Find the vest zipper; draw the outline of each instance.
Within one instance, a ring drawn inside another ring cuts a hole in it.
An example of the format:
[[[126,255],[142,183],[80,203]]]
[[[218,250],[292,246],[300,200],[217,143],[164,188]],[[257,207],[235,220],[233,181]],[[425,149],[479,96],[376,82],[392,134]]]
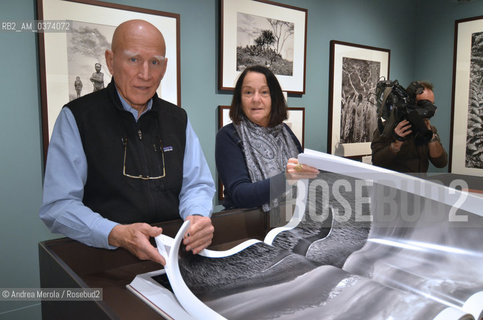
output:
[[[146,150],[145,143],[149,141],[143,141],[143,134],[141,128],[140,129],[141,123],[141,118],[136,123],[137,132],[138,138],[140,142],[139,144],[141,149],[139,151],[139,155],[141,158],[141,164],[144,169],[143,172],[147,175],[149,172],[150,167],[148,159],[149,155],[146,154]],[[151,189],[151,185],[152,181],[146,181],[141,185],[143,185],[144,191],[146,195],[147,204],[147,213],[151,213],[156,211],[156,200],[154,195]]]

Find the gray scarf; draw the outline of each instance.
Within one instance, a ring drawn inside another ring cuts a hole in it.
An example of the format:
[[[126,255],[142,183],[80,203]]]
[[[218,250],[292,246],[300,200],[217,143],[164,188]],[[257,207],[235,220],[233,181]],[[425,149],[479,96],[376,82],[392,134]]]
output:
[[[239,125],[234,125],[237,132],[242,141],[243,149],[250,177],[252,182],[258,182],[272,177],[280,173],[285,172],[286,165],[289,158],[297,157],[299,151],[289,131],[283,123],[273,127],[262,127],[252,122],[244,117],[241,121]],[[270,204],[267,203],[262,206],[264,212],[270,211]],[[271,204],[276,206],[276,203]]]

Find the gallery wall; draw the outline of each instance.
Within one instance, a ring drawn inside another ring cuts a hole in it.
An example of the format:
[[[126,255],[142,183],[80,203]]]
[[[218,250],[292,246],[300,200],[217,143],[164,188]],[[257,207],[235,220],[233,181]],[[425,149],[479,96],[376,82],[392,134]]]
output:
[[[459,3],[455,0],[413,0],[409,1],[383,0],[362,1],[358,0],[280,0],[280,2],[308,9],[307,57],[306,62],[306,94],[299,96],[288,96],[289,107],[306,107],[305,147],[326,152],[327,143],[329,68],[329,41],[336,40],[391,49],[390,77],[406,84],[415,79],[429,79],[435,84],[436,98],[439,108],[433,122],[439,129],[443,144],[448,150],[450,134],[454,20],[483,14],[483,0]],[[2,73],[0,89],[1,103],[0,132],[0,270],[0,287],[39,287],[37,243],[58,236],[51,234],[38,219],[38,209],[41,201],[43,164],[41,137],[40,94],[36,36],[32,33],[15,33],[0,31],[0,69]],[[231,100],[231,93],[218,91],[218,55],[219,9],[218,0],[122,0],[110,2],[181,14],[181,100],[199,137],[213,176],[217,179],[214,161],[214,144],[217,127],[216,111],[218,105],[228,105]],[[36,18],[35,0],[0,1],[0,22],[7,21],[32,20]],[[0,302],[0,319],[40,319],[40,306],[38,302]]]
[[[483,15],[483,1],[479,0],[470,2],[444,1],[419,1],[415,23],[416,28],[412,36],[414,43],[412,51],[412,58],[414,69],[414,79],[428,79],[432,81],[435,87],[435,104],[439,107],[432,123],[437,126],[440,137],[446,150],[450,153],[450,139],[452,95],[453,78],[453,56],[455,20]],[[447,171],[448,167],[439,170],[432,167],[432,171]]]

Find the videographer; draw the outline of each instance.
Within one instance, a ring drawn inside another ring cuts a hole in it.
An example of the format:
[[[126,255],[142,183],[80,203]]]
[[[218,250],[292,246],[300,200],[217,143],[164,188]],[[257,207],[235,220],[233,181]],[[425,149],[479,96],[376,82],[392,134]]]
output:
[[[387,120],[383,128],[376,129],[371,145],[372,153],[372,161],[374,165],[401,172],[410,173],[426,173],[429,165],[429,160],[436,167],[441,168],[447,165],[447,154],[440,142],[436,127],[431,125],[429,118],[433,115],[435,110],[433,86],[431,83],[423,81],[415,81],[410,84],[406,90],[408,95],[408,99],[415,111],[411,112],[401,120],[393,113],[389,122]],[[430,113],[421,112],[422,109],[433,109]],[[392,125],[395,128],[390,132],[391,127],[385,128]]]

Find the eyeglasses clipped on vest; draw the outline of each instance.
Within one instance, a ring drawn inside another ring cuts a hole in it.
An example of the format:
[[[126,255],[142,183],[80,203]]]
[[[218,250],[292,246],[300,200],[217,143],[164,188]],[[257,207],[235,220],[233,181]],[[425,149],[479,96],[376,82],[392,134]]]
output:
[[[135,179],[148,180],[155,180],[163,178],[166,176],[164,149],[160,138],[159,143],[155,142],[150,144],[144,144],[144,162],[142,167],[146,168],[147,171],[153,171],[151,172],[147,172],[144,174],[133,174],[133,172],[128,173],[125,171],[130,171],[130,169],[126,170],[126,163],[128,163],[128,168],[132,168],[129,164],[137,162],[134,159],[128,159],[128,138],[121,138],[124,148],[123,161],[123,165],[122,174],[127,177]],[[137,159],[139,163],[142,160]],[[132,154],[133,150],[129,153]],[[145,160],[149,158],[149,161]],[[158,141],[156,138],[155,141]],[[161,166],[157,165],[160,164]]]

